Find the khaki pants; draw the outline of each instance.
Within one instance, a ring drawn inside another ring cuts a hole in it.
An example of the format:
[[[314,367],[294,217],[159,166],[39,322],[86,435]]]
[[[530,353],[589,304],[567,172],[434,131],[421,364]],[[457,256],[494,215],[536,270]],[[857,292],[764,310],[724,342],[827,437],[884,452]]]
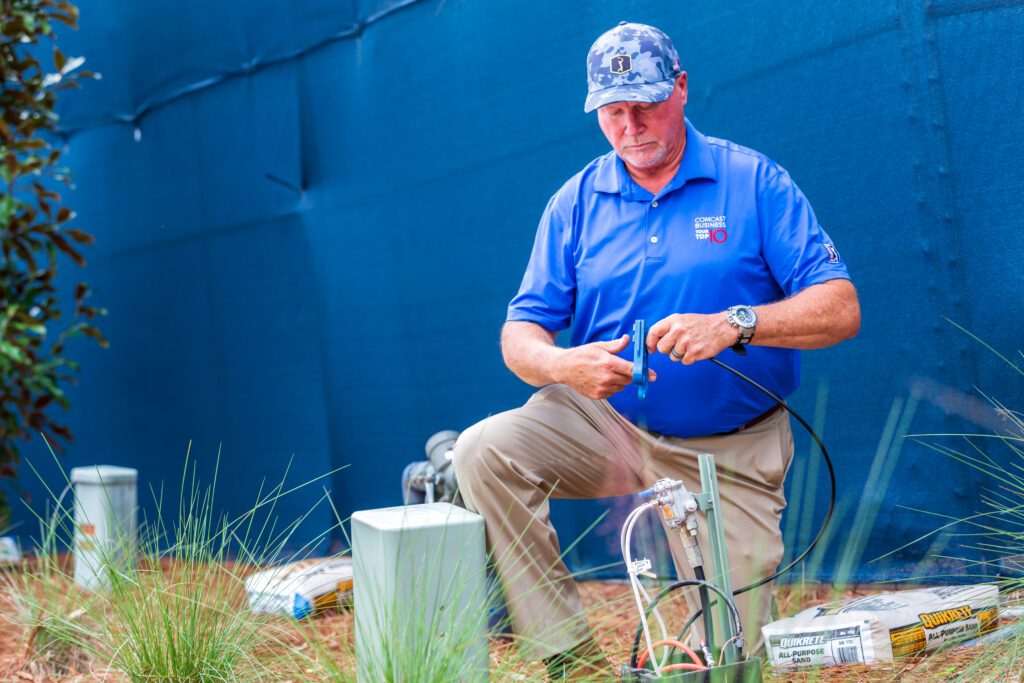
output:
[[[454,464],[461,492],[468,507],[484,516],[488,543],[504,591],[514,631],[525,659],[541,659],[569,649],[590,635],[577,588],[561,558],[558,540],[549,518],[548,498],[590,498],[633,494],[666,477],[681,479],[690,491],[700,492],[697,454],[714,453],[722,502],[733,588],[743,587],[775,571],[784,553],[779,518],[785,505],[783,484],[794,450],[787,412],[779,411],[754,426],[726,435],[692,438],[663,437],[638,428],[616,412],[607,401],[589,400],[563,385],[550,385],[536,392],[523,407],[489,417],[462,433],[455,447]],[[761,646],[760,626],[770,621],[771,597],[769,585],[736,597],[745,632],[747,652],[756,652]],[[693,576],[676,531],[668,534],[676,570],[689,579]],[[715,577],[706,525],[701,514],[699,538],[708,579]],[[699,608],[696,591],[688,591],[687,598],[691,611]]]

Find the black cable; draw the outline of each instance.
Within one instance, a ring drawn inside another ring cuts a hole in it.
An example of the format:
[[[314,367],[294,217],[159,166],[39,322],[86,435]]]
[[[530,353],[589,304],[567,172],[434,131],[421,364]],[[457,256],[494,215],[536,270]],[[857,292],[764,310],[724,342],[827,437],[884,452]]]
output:
[[[705,631],[705,640],[713,650],[713,636],[714,632],[712,612],[709,608],[710,599],[707,587],[702,584],[699,588],[699,595]],[[695,578],[701,581],[706,581],[706,577],[704,571],[703,566],[698,566],[694,568]]]
[[[747,586],[734,590],[733,595],[738,595],[754,589],[772,581],[792,569],[806,558],[815,547],[824,535],[833,515],[837,493],[836,478],[832,462],[824,444],[812,427],[795,411],[786,404],[784,400],[757,382],[735,369],[713,357],[708,360],[725,369],[754,386],[771,398],[797,420],[811,436],[823,455],[829,475],[831,491],[828,512],[817,535],[804,551],[789,564],[771,575]]]
[[[645,617],[649,617],[660,601],[679,588],[690,586],[697,586],[712,590],[725,600],[732,618],[736,635],[742,635],[743,631],[739,613],[732,598],[721,589],[710,582],[694,579],[685,579],[674,582],[660,592],[645,610]],[[640,638],[643,630],[641,625],[636,633],[631,651],[630,662],[630,667],[635,669],[638,656]],[[734,644],[738,654],[742,656],[742,648]]]

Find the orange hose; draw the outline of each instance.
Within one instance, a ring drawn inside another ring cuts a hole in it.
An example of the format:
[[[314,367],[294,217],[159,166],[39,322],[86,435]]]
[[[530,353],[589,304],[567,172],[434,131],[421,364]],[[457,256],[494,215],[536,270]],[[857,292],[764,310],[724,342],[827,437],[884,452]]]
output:
[[[676,670],[688,670],[701,671],[708,670],[706,666],[699,665],[688,663],[678,663],[665,666],[660,669],[662,672]]]
[[[693,660],[694,664],[676,665],[671,666],[684,666],[688,668],[695,666],[700,670],[704,670],[708,667],[701,662],[695,651],[685,644],[677,640],[672,640],[668,639],[655,642],[650,649],[653,649],[659,646],[670,645],[675,647],[686,653]],[[645,648],[637,662],[637,667],[642,669],[648,658],[648,652]],[[666,668],[661,669],[666,671]]]

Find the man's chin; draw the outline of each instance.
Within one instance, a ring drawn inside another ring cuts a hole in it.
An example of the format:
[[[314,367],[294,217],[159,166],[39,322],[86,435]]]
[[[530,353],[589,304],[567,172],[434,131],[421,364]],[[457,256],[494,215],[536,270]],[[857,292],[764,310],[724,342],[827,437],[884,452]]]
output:
[[[622,152],[618,153],[622,160],[634,168],[647,170],[665,161],[666,147],[653,142],[639,146],[627,147]]]
[[[634,169],[644,170],[655,167],[662,161],[662,155],[654,157],[646,156],[622,156],[624,162]]]

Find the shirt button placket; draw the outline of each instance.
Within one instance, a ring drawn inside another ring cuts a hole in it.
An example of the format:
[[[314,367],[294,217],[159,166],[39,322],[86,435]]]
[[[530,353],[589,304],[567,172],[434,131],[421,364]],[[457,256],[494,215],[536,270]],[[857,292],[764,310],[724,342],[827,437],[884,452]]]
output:
[[[647,250],[648,258],[660,258],[662,253],[660,246],[661,239],[657,233],[657,229],[658,221],[654,220],[651,214],[652,210],[657,208],[659,204],[658,200],[656,199],[650,203],[647,217],[648,233],[648,241]]]

